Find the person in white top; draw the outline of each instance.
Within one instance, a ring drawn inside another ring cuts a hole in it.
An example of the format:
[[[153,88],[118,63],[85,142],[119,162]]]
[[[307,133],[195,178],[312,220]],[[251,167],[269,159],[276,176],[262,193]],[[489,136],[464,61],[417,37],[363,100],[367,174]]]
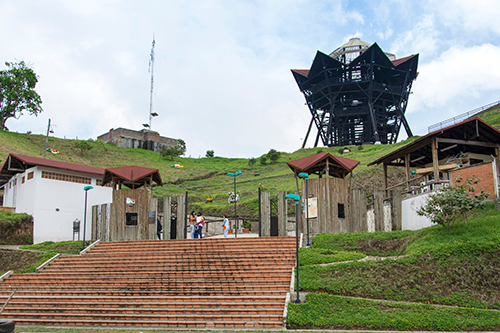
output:
[[[223,215],[223,222],[222,226],[223,230],[224,238],[228,238],[229,224],[229,220],[228,220],[226,215]]]
[[[198,212],[196,219],[196,223],[195,228],[196,228],[195,233],[195,238],[202,238],[202,230],[205,224],[205,220],[201,212]]]

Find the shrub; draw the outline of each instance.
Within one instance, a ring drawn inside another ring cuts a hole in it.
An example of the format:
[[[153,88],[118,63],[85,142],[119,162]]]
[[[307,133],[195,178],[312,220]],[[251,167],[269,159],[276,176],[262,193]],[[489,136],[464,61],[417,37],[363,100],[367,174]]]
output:
[[[172,160],[174,157],[178,157],[185,154],[186,150],[186,146],[185,142],[181,139],[178,139],[178,143],[176,146],[172,146],[164,147],[161,153],[162,157],[168,159]]]
[[[267,154],[267,159],[268,157],[271,162],[271,163],[275,164],[278,160],[280,156],[280,152],[279,152],[274,149],[270,149],[270,150]]]
[[[261,165],[265,165],[267,162],[267,157],[266,155],[262,155],[260,158],[260,163]]]
[[[249,159],[248,164],[251,168],[252,167],[255,165],[256,161],[256,159],[252,157],[252,158]]]
[[[463,219],[466,221],[470,218],[474,210],[483,208],[485,201],[489,195],[481,189],[479,193],[475,193],[476,191],[475,185],[479,183],[480,179],[473,177],[468,177],[464,183],[461,176],[455,180],[456,186],[452,187],[447,187],[430,195],[426,203],[417,212],[418,215],[425,216],[435,223],[449,229],[457,219]]]

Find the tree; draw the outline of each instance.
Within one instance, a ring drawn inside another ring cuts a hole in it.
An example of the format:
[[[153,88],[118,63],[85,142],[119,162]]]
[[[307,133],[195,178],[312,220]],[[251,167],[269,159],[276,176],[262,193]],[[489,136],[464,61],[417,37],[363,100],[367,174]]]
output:
[[[162,157],[167,158],[171,160],[175,157],[178,157],[184,155],[186,151],[186,146],[185,142],[181,139],[177,139],[178,142],[176,146],[172,146],[164,147],[161,153]]]
[[[40,97],[34,89],[38,81],[38,77],[32,69],[22,61],[17,63],[4,62],[8,69],[0,71],[0,130],[8,130],[5,125],[6,120],[10,118],[19,118],[25,110],[31,115],[37,116],[42,110],[41,104],[42,102]]]
[[[214,150],[207,150],[206,153],[206,157],[209,158],[213,158],[214,156]]]
[[[417,214],[421,216],[425,216],[430,219],[433,223],[439,224],[448,229],[460,218],[467,222],[474,210],[482,208],[489,195],[481,189],[479,193],[475,193],[476,189],[474,185],[478,184],[481,180],[474,177],[467,178],[464,184],[461,176],[454,180],[456,186],[446,188],[439,190],[435,193],[430,195],[426,203],[421,208],[417,210]]]
[[[267,162],[267,157],[265,154],[261,156],[260,159],[260,163],[261,165],[265,165]]]
[[[267,153],[267,158],[272,162],[270,163],[275,164],[278,160],[280,156],[280,152],[279,152],[274,149],[269,149],[271,150]]]
[[[249,159],[248,163],[250,167],[253,167],[255,165],[256,161],[257,160],[253,157]]]

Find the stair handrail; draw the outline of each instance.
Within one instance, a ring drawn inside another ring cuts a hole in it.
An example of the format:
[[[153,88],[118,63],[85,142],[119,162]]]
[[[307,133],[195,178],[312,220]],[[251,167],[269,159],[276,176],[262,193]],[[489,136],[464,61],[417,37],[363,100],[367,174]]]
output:
[[[11,294],[0,310],[0,316],[1,314],[4,310],[5,308],[8,304],[14,295],[17,290],[16,288]]]
[[[430,126],[428,128],[428,133],[432,133],[433,132],[453,125],[463,121],[469,118],[474,115],[500,104],[500,100],[495,102],[491,103],[461,114]]]
[[[53,257],[46,261],[38,267],[36,269],[36,273],[39,273],[39,271],[43,270],[45,267],[60,257],[60,255],[62,254],[58,253],[57,254],[53,256]]]
[[[80,255],[83,255],[89,251],[94,247],[100,243],[100,239],[97,239],[97,240],[88,246],[80,252]]]

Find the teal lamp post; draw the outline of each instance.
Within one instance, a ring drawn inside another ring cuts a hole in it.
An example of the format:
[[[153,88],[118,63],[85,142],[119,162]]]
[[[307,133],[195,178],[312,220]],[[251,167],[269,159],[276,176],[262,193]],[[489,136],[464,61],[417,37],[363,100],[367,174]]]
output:
[[[309,217],[308,210],[309,212],[308,199],[308,180],[309,174],[304,172],[298,174],[299,177],[305,178],[306,188],[306,204],[305,202],[306,210],[306,218],[307,236],[307,246],[310,246],[309,233]]]
[[[235,219],[235,238],[237,238],[237,232],[238,228],[237,221],[237,204],[236,185],[236,177],[241,174],[243,173],[239,171],[234,173],[230,172],[227,173],[228,176],[233,176],[234,180],[234,201]]]
[[[299,294],[299,238],[298,233],[299,235],[298,226],[298,216],[299,208],[300,196],[296,194],[289,194],[284,197],[286,198],[290,198],[294,200],[295,202],[295,208],[296,230],[296,296],[296,300],[293,302],[297,304],[300,303]]]
[[[85,248],[85,240],[86,222],[87,204],[87,195],[89,190],[93,189],[93,187],[91,186],[86,186],[84,187],[85,195],[85,200],[84,215],[83,232],[83,243],[82,252]]]

